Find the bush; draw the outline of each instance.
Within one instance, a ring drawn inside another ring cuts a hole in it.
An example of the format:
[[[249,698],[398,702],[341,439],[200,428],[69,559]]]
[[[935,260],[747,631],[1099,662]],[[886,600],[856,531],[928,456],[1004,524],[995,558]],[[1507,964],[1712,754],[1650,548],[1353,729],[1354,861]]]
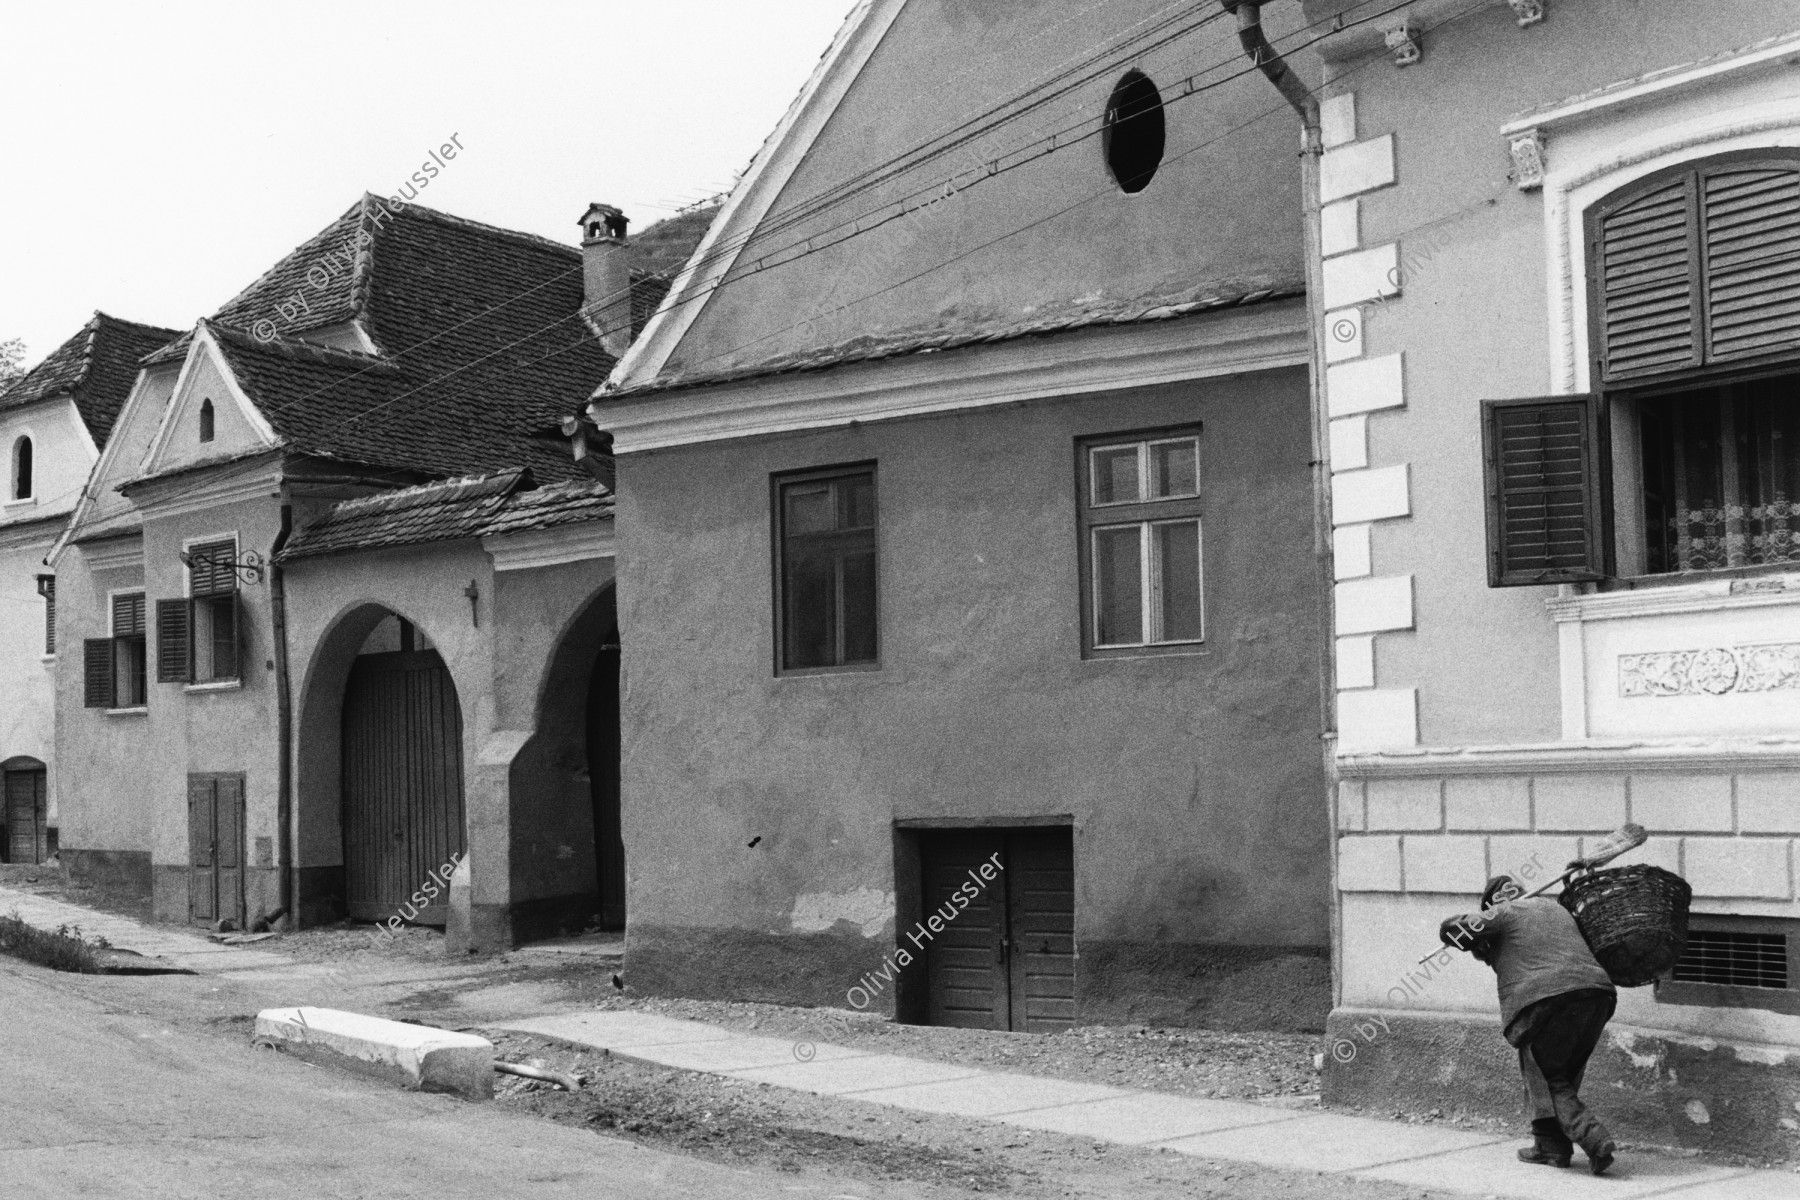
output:
[[[0,951],[29,962],[58,970],[79,973],[103,973],[105,969],[95,951],[106,948],[105,939],[96,939],[92,945],[82,935],[80,929],[66,924],[51,932],[26,924],[15,912],[0,919]]]

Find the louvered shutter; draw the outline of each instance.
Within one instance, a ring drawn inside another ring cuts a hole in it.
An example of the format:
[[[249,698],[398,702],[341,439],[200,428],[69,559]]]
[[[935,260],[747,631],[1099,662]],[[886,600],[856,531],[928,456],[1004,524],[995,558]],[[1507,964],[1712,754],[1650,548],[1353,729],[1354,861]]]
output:
[[[190,595],[197,597],[232,593],[237,590],[236,568],[232,565],[236,557],[236,542],[230,538],[222,541],[193,546],[188,551],[190,562]]]
[[[1699,365],[1701,361],[1697,234],[1693,175],[1685,174],[1641,194],[1602,208],[1591,234],[1594,272],[1590,282],[1598,297],[1596,321],[1603,378],[1610,381]]]
[[[146,632],[146,603],[144,594],[138,594],[114,596],[112,604],[112,633],[115,638],[122,637],[143,636]]]
[[[1603,579],[1607,576],[1599,397],[1581,395],[1519,401],[1490,401],[1483,404],[1483,438],[1488,498],[1489,585],[1499,587]]]
[[[189,602],[183,599],[158,600],[156,608],[157,646],[157,682],[188,682],[191,677],[189,644],[190,640],[190,619]]]
[[[45,654],[52,655],[56,654],[55,624],[56,600],[55,577],[51,575],[39,575],[38,580],[38,591],[45,601]]]
[[[1783,157],[1735,155],[1652,177],[1599,207],[1590,219],[1590,287],[1600,379],[1618,382],[1800,349],[1800,157]]]
[[[1800,347],[1800,167],[1761,163],[1713,167],[1703,172],[1705,264],[1709,360],[1726,360]]]
[[[111,639],[85,639],[84,644],[84,706],[91,708],[113,708],[114,683],[113,643]]]

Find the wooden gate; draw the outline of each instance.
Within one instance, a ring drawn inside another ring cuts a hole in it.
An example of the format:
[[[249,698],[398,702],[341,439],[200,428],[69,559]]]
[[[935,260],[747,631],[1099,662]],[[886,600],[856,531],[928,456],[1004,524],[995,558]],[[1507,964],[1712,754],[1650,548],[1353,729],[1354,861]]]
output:
[[[922,843],[924,913],[946,917],[944,930],[927,943],[926,960],[929,1022],[939,1025],[1048,1033],[1073,1026],[1075,1016],[1074,877],[1071,830],[1044,829],[955,831],[926,835]],[[1003,867],[997,878],[982,888],[978,872],[983,862]],[[953,898],[965,884],[979,893],[960,908]]]
[[[343,837],[348,915],[357,920],[383,920],[413,912],[415,922],[441,926],[447,921],[448,895],[442,888],[421,907],[412,899],[452,857],[465,851],[461,715],[454,684],[438,652],[427,650],[361,655],[354,662],[345,691],[342,734]]]
[[[6,770],[4,780],[5,811],[0,814],[6,829],[8,862],[34,864],[44,862],[48,855],[47,804],[47,773],[45,768]]]
[[[196,924],[211,926],[222,920],[241,930],[244,925],[244,891],[243,854],[244,828],[244,775],[192,774],[188,778],[190,920]]]

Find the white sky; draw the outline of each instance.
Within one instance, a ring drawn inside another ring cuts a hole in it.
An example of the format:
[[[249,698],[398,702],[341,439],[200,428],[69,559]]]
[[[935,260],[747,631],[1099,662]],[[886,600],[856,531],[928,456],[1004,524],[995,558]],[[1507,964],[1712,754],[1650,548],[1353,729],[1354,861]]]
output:
[[[770,132],[823,53],[854,0],[587,0],[325,2],[281,5],[160,1],[152,4],[16,0],[0,7],[0,338],[23,337],[33,365],[100,309],[120,318],[185,328],[217,308],[289,250],[335,218],[365,191],[392,194],[436,147],[457,134],[465,150],[417,198],[427,207],[576,244],[576,219],[594,199],[622,206],[638,231],[680,205],[726,188]]]

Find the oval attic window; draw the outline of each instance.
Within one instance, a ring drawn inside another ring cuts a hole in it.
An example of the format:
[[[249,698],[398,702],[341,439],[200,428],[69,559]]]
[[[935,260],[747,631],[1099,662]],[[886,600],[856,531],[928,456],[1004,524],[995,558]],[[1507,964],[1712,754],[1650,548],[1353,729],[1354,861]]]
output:
[[[1165,145],[1165,124],[1163,106],[1159,91],[1146,75],[1134,69],[1126,73],[1115,87],[1108,102],[1104,119],[1102,143],[1107,165],[1121,190],[1128,193],[1138,193],[1148,185],[1162,161]]]

